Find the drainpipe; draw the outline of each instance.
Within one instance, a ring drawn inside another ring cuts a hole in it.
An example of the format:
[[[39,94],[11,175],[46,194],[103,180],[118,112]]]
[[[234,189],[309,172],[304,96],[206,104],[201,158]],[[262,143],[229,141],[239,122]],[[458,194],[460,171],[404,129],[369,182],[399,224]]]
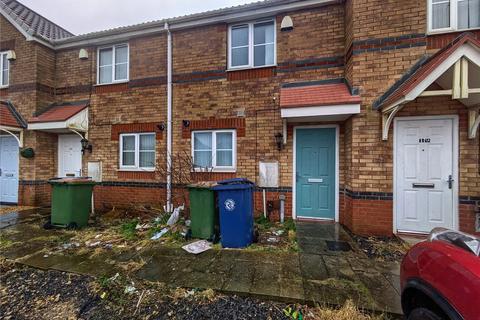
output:
[[[166,212],[173,212],[172,195],[172,36],[170,31],[168,22],[166,22],[164,27],[167,32],[167,165],[167,187],[167,199]]]

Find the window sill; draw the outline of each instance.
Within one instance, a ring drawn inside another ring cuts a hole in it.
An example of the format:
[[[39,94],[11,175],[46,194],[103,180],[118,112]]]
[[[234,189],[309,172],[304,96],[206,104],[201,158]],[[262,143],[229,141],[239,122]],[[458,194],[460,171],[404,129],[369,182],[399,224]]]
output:
[[[4,85],[6,86],[0,86],[0,89],[8,89],[9,87],[9,85]]]
[[[272,68],[277,67],[277,64],[271,64],[273,65],[269,65],[253,67],[247,66],[249,67],[243,67],[229,68],[225,71],[227,72],[231,72],[247,70],[253,70],[257,69]]]
[[[136,168],[121,168],[116,171],[121,172],[155,172],[155,168],[148,169]]]
[[[207,174],[212,173],[236,173],[236,169],[212,169],[211,171],[207,171],[200,169],[194,169],[190,171],[193,173],[203,173]]]
[[[428,36],[439,35],[443,34],[456,33],[460,33],[467,32],[476,31],[480,30],[480,27],[474,27],[476,28],[462,29],[442,29],[437,31],[435,30],[430,30],[425,34]]]
[[[100,83],[94,84],[94,87],[111,86],[111,85],[124,84],[129,82],[129,80],[124,80],[126,81],[121,81],[109,83]]]

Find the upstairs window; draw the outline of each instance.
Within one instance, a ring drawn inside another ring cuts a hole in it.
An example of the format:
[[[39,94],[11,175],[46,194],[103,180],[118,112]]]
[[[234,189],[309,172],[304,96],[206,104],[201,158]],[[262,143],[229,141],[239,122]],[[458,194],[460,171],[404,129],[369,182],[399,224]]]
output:
[[[98,57],[97,84],[105,84],[128,81],[129,75],[129,49],[128,44],[113,45],[115,46],[103,47],[98,50]]]
[[[480,0],[429,0],[429,31],[434,32],[464,30],[480,28]]]
[[[236,164],[236,152],[235,147],[236,143],[235,138],[236,137],[235,130],[218,130],[214,131],[192,131],[192,152],[194,168],[197,170],[206,169],[212,169],[215,171],[234,171]]]
[[[138,170],[153,171],[155,168],[155,133],[135,133],[131,134],[120,134],[120,169],[127,170]]]
[[[9,61],[7,58],[7,52],[0,52],[0,87],[7,87],[9,84]]]
[[[266,20],[257,22],[234,25],[229,27],[229,69],[244,68],[250,68],[272,66],[276,64],[276,37],[275,24],[274,20]]]

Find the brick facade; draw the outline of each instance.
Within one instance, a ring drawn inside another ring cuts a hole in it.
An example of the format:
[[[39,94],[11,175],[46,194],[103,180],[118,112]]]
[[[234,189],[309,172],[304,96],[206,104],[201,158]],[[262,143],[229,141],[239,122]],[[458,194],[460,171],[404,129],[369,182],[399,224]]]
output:
[[[179,204],[186,200],[184,185],[190,182],[245,177],[258,183],[259,161],[279,161],[279,188],[267,189],[267,201],[277,201],[280,195],[286,195],[286,214],[291,217],[293,210],[293,132],[296,125],[320,124],[316,122],[288,122],[287,143],[281,151],[277,149],[274,135],[282,130],[279,102],[281,85],[288,83],[338,79],[345,79],[361,96],[361,113],[344,121],[331,123],[339,126],[339,163],[340,171],[339,220],[355,233],[389,235],[393,232],[393,127],[387,142],[381,139],[381,113],[372,109],[372,104],[413,66],[425,54],[434,52],[453,40],[454,34],[430,36],[426,34],[426,1],[348,0],[344,2],[278,14],[275,18],[277,38],[277,65],[273,67],[235,71],[227,70],[228,24],[222,23],[172,31],[173,47],[173,161],[191,153],[191,132],[195,130],[218,129],[237,129],[237,168],[235,173],[189,172],[174,176],[174,202]],[[93,146],[93,152],[83,155],[84,173],[89,161],[101,161],[103,174],[102,182],[95,190],[95,205],[98,209],[133,203],[165,203],[166,134],[167,100],[166,71],[167,38],[165,33],[135,37],[129,40],[130,78],[127,83],[97,86],[97,46],[84,47],[90,56],[85,61],[78,58],[79,47],[54,51],[37,43],[28,41],[4,18],[0,16],[0,49],[15,49],[18,59],[11,63],[11,79],[9,88],[0,90],[0,99],[9,99],[27,120],[53,102],[90,101],[88,138]],[[457,101],[443,98],[421,98],[408,104],[397,116],[426,115],[458,115],[460,120],[460,140],[459,225],[461,230],[474,232],[475,209],[480,199],[480,139],[467,139],[467,109]],[[49,204],[49,187],[46,181],[57,174],[57,134],[25,131],[25,145],[35,149],[35,159],[20,159],[20,204]],[[130,132],[156,132],[156,170],[152,172],[132,172],[119,170],[119,134]],[[284,15],[289,15],[294,23],[294,30],[280,31],[280,25]],[[256,189],[255,206],[258,215],[263,210],[262,190]],[[278,219],[278,210],[274,210],[273,217]]]

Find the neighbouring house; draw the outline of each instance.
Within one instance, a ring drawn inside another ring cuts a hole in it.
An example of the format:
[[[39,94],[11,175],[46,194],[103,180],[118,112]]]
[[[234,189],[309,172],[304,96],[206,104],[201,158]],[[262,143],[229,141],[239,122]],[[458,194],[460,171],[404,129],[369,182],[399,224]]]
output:
[[[244,177],[256,182],[255,203],[256,211],[271,210],[278,217],[278,199],[285,199],[285,214],[296,219],[325,219],[338,221],[357,234],[388,235],[399,232],[424,233],[438,226],[473,232],[479,231],[480,175],[480,0],[420,0],[398,1],[372,0],[271,0],[76,36],[15,0],[0,0],[0,201],[28,205],[48,205],[50,196],[49,177],[94,175],[99,182],[94,194],[96,208],[135,203],[182,203],[186,182]]]

